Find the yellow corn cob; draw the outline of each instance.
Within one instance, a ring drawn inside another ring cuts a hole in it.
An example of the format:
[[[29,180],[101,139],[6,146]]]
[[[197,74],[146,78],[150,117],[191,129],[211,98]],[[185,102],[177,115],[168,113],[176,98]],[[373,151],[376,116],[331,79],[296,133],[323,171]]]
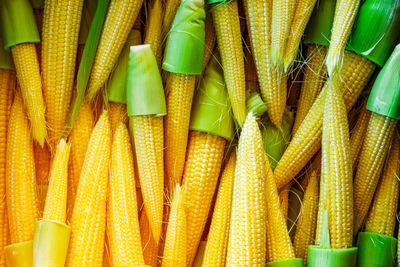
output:
[[[322,120],[323,108],[326,92],[326,83],[319,96],[316,100],[294,136],[291,142],[278,163],[274,171],[277,187],[280,188],[291,180],[306,164],[319,149],[321,147],[322,127]],[[363,57],[352,52],[346,51],[344,58],[344,63],[340,73],[341,80],[338,86],[343,93],[343,97],[348,111],[352,108],[358,97],[370,78],[375,68],[375,64]]]
[[[321,157],[321,172],[320,181],[319,200],[318,205],[317,222],[315,239],[315,243],[316,245],[320,245],[322,234],[324,222],[325,213],[328,209],[329,191],[328,170],[327,165],[328,167],[328,153],[324,153]]]
[[[108,177],[108,171],[111,146],[111,129],[108,116],[108,112],[104,110],[93,130],[90,140],[80,176],[79,183],[73,210],[71,225],[72,230],[66,264],[67,267],[76,266],[101,266],[103,259],[104,242],[106,221],[106,200]]]
[[[104,24],[102,33],[97,50],[88,84],[87,94],[90,100],[93,100],[100,88],[104,85],[114,66],[125,43],[140,10],[143,0],[111,0],[110,4]]]
[[[141,242],[144,260],[145,264],[153,267],[157,267],[158,261],[158,251],[159,247],[157,243],[155,241],[152,235],[149,222],[146,213],[144,209],[143,210],[141,214],[139,224],[140,222],[140,230]]]
[[[316,172],[317,176],[320,176],[321,172],[321,157],[322,159],[321,149],[314,157],[310,162],[308,169],[306,169],[306,173],[300,184],[300,187],[303,191],[307,188],[309,181],[311,177],[311,173],[314,171]]]
[[[343,60],[343,55],[345,50],[345,46],[351,32],[352,27],[357,14],[361,0],[339,0],[336,2],[335,15],[332,27],[332,32],[331,36],[329,49],[327,54],[326,63],[327,69],[329,76],[333,76],[334,72],[338,72],[342,66]]]
[[[354,179],[354,232],[356,233],[361,227],[366,217],[372,201],[381,173],[384,163],[394,132],[397,120],[392,118],[381,115],[376,113],[372,113],[368,124],[359,159],[356,175]]]
[[[211,13],[207,11],[206,15],[205,26],[205,42],[203,61],[203,65],[202,69],[204,73],[204,71],[212,55],[214,48],[216,44],[216,36],[214,27]]]
[[[43,214],[43,219],[48,220],[56,221],[64,223],[66,220],[67,196],[68,165],[70,152],[70,144],[66,143],[65,139],[61,139],[56,148],[54,158],[53,156],[49,178],[49,183],[47,195],[44,209]]]
[[[284,54],[284,64],[285,72],[287,72],[293,64],[297,56],[299,49],[299,45],[305,29],[310,18],[315,4],[318,1],[314,0],[304,0],[302,1],[296,1],[294,15],[291,25],[287,41],[286,42]]]
[[[324,84],[326,76],[326,68],[324,64],[324,60],[327,52],[327,48],[323,46],[315,45],[309,45],[307,52],[307,60],[308,64],[306,64],[305,69],[304,79],[302,85],[300,96],[298,101],[297,108],[296,116],[294,124],[292,131],[292,136],[296,133],[302,122],[308,113],[313,104],[315,100],[318,96]]]
[[[6,176],[6,192],[11,243],[18,243],[28,241],[33,239],[35,223],[38,218],[38,202],[36,188],[36,184],[34,160],[33,143],[30,130],[30,124],[27,116],[24,107],[20,92],[18,92],[15,96],[10,115],[7,138]]]
[[[353,129],[351,134],[350,145],[351,155],[352,165],[353,171],[354,171],[357,165],[359,157],[366,131],[371,114],[371,111],[370,111],[366,109],[366,105],[367,101],[365,101],[364,106],[363,104],[362,110],[358,117],[357,121]]]
[[[400,165],[399,162],[399,140],[397,136],[395,136],[392,144],[386,166],[382,177],[374,197],[374,201],[370,211],[366,220],[365,229],[366,232],[372,232],[382,234],[382,235],[393,236],[396,220],[396,215],[398,202],[399,188],[399,183],[398,178]]]
[[[221,56],[222,64],[224,71],[224,75],[228,92],[230,99],[234,116],[239,125],[242,126],[244,122],[246,114],[245,83],[244,61],[240,28],[238,8],[237,0],[231,0],[233,1],[222,2],[217,5],[213,6],[211,10],[213,15],[213,19],[216,33],[218,46]]]
[[[308,246],[314,244],[317,217],[318,209],[318,195],[319,197],[318,180],[317,175],[315,171],[312,171],[310,180],[305,192],[302,202],[302,208],[301,213],[299,219],[297,223],[295,235],[293,244],[296,257],[303,258],[305,264],[307,259]]]
[[[51,150],[55,149],[64,129],[67,116],[70,106],[70,102],[74,84],[75,67],[81,17],[84,0],[67,0],[65,1],[45,1],[43,21],[43,39],[41,56],[43,81],[43,92],[46,109],[46,117],[49,129],[49,141]]]
[[[162,54],[161,48],[162,38],[161,34],[162,26],[162,5],[161,0],[155,0],[149,1],[148,16],[146,26],[146,30],[144,44],[150,44],[151,49],[156,59],[158,67],[161,65]]]
[[[16,76],[14,71],[4,69],[0,69],[0,156],[0,197],[2,201],[0,203],[0,266],[5,266],[5,257],[3,247],[9,244],[9,232],[7,212],[6,197],[6,161],[7,139],[7,134],[8,124],[13,95],[16,84]]]
[[[322,153],[326,160],[322,162],[324,171],[324,182],[328,182],[328,205],[330,244],[332,248],[347,248],[352,246],[353,232],[353,180],[351,163],[350,144],[349,131],[346,108],[342,95],[338,86],[338,81],[335,76],[328,84],[328,89],[324,107],[323,124]]]
[[[78,115],[77,119],[70,133],[69,138],[69,143],[71,144],[71,148],[69,164],[68,185],[67,211],[69,221],[71,218],[73,209],[80,175],[81,171],[84,161],[87,149],[94,124],[94,118],[91,106],[87,101],[84,101],[81,106]]]
[[[109,112],[111,128],[113,133],[114,133],[117,127],[121,121],[124,122],[128,121],[127,120],[127,108],[126,104],[125,104],[110,102],[109,105]]]
[[[286,219],[288,215],[289,205],[289,194],[291,186],[290,182],[289,184],[282,188],[283,189],[279,192],[280,206],[281,210],[284,217]]]
[[[173,193],[173,199],[171,204],[171,208],[165,242],[162,264],[163,267],[184,266],[186,265],[186,247],[187,243],[186,239],[187,233],[185,198],[186,195],[184,189],[177,184]]]
[[[273,65],[270,53],[271,47],[271,33],[272,1],[247,0],[244,2],[250,38],[252,50],[256,65],[261,94],[268,107],[268,113],[271,120],[274,124],[280,127],[281,122],[286,103],[287,85],[286,76],[279,72],[280,71]]]
[[[170,30],[174,19],[178,9],[181,2],[181,0],[166,0],[165,13],[163,20],[162,29],[162,33],[163,39],[164,39]]]
[[[49,147],[47,143],[46,142],[42,148],[38,143],[34,142],[34,154],[35,162],[36,176],[36,180],[38,185],[48,185],[49,183],[49,179],[48,181],[49,176],[50,166],[51,156]]]
[[[139,178],[143,197],[145,210],[148,217],[153,236],[157,244],[161,235],[162,226],[163,206],[164,172],[164,159],[163,155],[164,141],[163,118],[162,116],[147,115],[142,116],[132,116],[133,124],[133,133],[135,144],[136,156],[139,174]]]
[[[108,243],[110,250],[111,266],[135,266],[144,264],[143,254],[142,253],[138,214],[135,185],[135,181],[133,161],[133,154],[128,130],[125,124],[120,122],[114,134],[112,147],[110,169],[110,175],[107,205],[107,231]]]
[[[266,175],[265,195],[267,196],[266,203],[266,223],[267,233],[266,238],[267,258],[267,262],[281,260],[295,257],[294,249],[292,244],[290,238],[287,228],[286,220],[280,206],[278,193],[277,188],[275,183],[275,179],[266,154],[263,152],[266,160],[265,165],[265,177]]]
[[[292,23],[294,16],[296,5],[296,0],[273,0],[272,12],[271,35],[271,55],[273,64],[277,67],[283,71],[285,49],[286,43],[290,33]],[[300,3],[297,4],[300,5]]]
[[[186,199],[187,237],[187,266],[191,266],[195,257],[198,246],[207,220],[216,185],[219,177],[224,151],[226,140],[221,137],[203,132],[191,131],[188,144],[187,154],[183,179],[183,185],[185,189]]]
[[[191,108],[192,100],[195,87],[196,76],[192,75],[169,73],[166,86],[167,115],[165,118],[165,156],[166,172],[169,184],[169,188],[173,188],[175,184],[180,183],[184,168],[187,142],[188,136]]]
[[[226,258],[230,223],[231,208],[235,173],[236,159],[236,153],[232,152],[230,157],[222,173],[217,196],[212,217],[212,219],[205,251],[202,263],[203,267],[213,266],[214,267],[224,267]]]
[[[266,216],[265,204],[266,200],[265,189],[265,172],[264,170],[267,159],[264,155],[261,133],[254,115],[250,111],[245,121],[239,141],[237,161],[235,172],[231,217],[227,253],[227,266],[264,266],[266,255],[266,224],[265,220]],[[278,195],[277,198],[277,205],[279,205]]]
[[[27,110],[27,115],[31,122],[32,137],[43,147],[47,134],[44,110],[45,110],[42,92],[42,83],[40,74],[39,65],[35,44],[31,43],[23,43],[11,47],[11,50],[19,84],[21,89],[22,96]]]

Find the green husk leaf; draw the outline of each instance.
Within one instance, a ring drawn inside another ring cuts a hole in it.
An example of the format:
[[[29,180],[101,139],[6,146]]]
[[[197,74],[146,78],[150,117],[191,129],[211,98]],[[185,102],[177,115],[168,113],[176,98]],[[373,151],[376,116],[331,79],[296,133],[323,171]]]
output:
[[[2,34],[0,34],[0,69],[10,69],[14,70],[15,69],[14,65],[10,51],[5,50],[4,48],[4,44]],[[1,24],[1,19],[0,22]],[[0,27],[1,29],[1,25]]]
[[[246,106],[247,112],[253,112],[253,113],[256,117],[260,117],[261,116],[267,111],[267,107],[266,105],[261,98],[260,94],[256,92],[248,90],[247,92],[246,90],[246,97],[247,101],[246,102]]]
[[[357,262],[358,266],[366,267],[385,266],[393,266],[394,256],[396,255],[397,239],[390,236],[380,234],[371,232],[361,232],[358,234],[357,245],[358,249]]]
[[[98,0],[85,0],[84,3],[82,12],[80,28],[78,44],[85,44],[88,37],[89,32],[92,21],[96,10]]]
[[[44,0],[30,0],[32,7],[32,8],[37,9],[43,9],[44,7]]]

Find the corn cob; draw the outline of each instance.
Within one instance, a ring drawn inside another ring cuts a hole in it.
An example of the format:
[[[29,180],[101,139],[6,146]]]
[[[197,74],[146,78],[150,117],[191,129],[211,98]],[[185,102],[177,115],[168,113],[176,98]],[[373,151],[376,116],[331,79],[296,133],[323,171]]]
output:
[[[354,232],[356,233],[361,227],[366,217],[372,201],[375,190],[379,180],[386,156],[388,150],[393,136],[397,120],[392,118],[381,115],[376,113],[372,113],[368,124],[359,159],[356,175],[354,179]]]
[[[314,0],[307,0],[303,1],[296,1],[294,15],[293,20],[291,24],[290,31],[286,43],[284,55],[284,67],[286,73],[293,64],[297,56],[299,48],[299,45],[305,29],[310,18],[315,4],[318,1]]]
[[[164,250],[162,264],[163,267],[174,266],[185,266],[187,261],[186,260],[186,247],[187,243],[186,238],[187,234],[186,223],[185,192],[183,188],[178,185],[176,185],[173,195],[173,199],[171,205],[171,212],[170,212]]]
[[[316,172],[312,170],[311,176],[302,201],[302,210],[299,219],[297,223],[295,235],[293,244],[296,257],[303,258],[305,264],[307,260],[307,254],[308,246],[314,244],[314,240],[315,236],[318,207],[318,199],[319,195],[318,184],[318,180]]]
[[[164,39],[170,30],[174,19],[180,4],[181,4],[181,0],[166,0],[165,12],[162,25],[162,34],[163,38],[161,39]]]
[[[152,232],[154,238],[157,244],[161,235],[163,208],[164,171],[164,160],[163,153],[164,143],[163,118],[162,116],[146,115],[141,115],[139,116],[132,116],[133,124],[133,134],[135,142],[136,157],[137,161],[140,182],[144,204]]]
[[[294,16],[296,5],[296,0],[273,0],[272,11],[271,36],[271,56],[273,64],[281,70],[283,71],[285,49],[286,43],[290,33],[292,23]],[[300,5],[300,2],[297,4]]]
[[[216,36],[211,13],[207,12],[206,14],[205,27],[205,40],[203,61],[203,65],[202,69],[204,73],[205,68],[213,55],[212,55],[214,48],[216,44]]]
[[[266,200],[265,189],[265,172],[264,170],[267,159],[264,155],[262,140],[260,131],[254,115],[250,111],[245,121],[239,141],[237,162],[235,172],[235,180],[234,184],[231,216],[227,256],[227,266],[262,266],[265,264],[266,252],[266,225],[265,221],[266,215],[265,204]]]
[[[49,177],[51,155],[49,147],[47,143],[46,142],[42,148],[38,143],[34,142],[34,155],[35,161],[36,177],[36,181],[38,185],[47,185],[49,184],[48,175]]]
[[[348,248],[352,246],[353,232],[353,201],[352,174],[349,131],[346,108],[344,101],[339,88],[337,87],[338,83],[337,76],[333,80],[329,81],[327,95],[324,107],[322,149],[322,153],[326,160],[322,160],[322,166],[324,178],[323,182],[327,182],[328,186],[328,215],[330,239],[330,244],[332,248]]]
[[[42,84],[35,44],[31,43],[23,43],[11,47],[11,50],[16,70],[17,76],[25,106],[26,106],[28,118],[30,119],[32,127],[32,137],[43,147],[47,134],[44,110],[45,110],[42,92]]]
[[[33,239],[34,229],[34,225],[38,217],[38,204],[36,188],[36,184],[34,160],[33,144],[28,117],[27,118],[20,91],[15,96],[10,115],[7,138],[6,176],[6,190],[9,224],[11,243],[18,243],[28,241]]]
[[[108,116],[108,112],[105,110],[94,127],[90,140],[80,176],[77,193],[72,215],[71,227],[72,229],[68,254],[66,264],[67,267],[74,266],[100,266],[103,261],[104,240],[106,221],[106,202],[108,175],[108,170],[111,147],[111,129]]]
[[[41,56],[43,80],[43,92],[46,109],[46,117],[49,129],[49,141],[51,150],[55,149],[64,129],[67,116],[70,106],[70,102],[74,84],[75,67],[81,17],[84,0],[68,0],[66,1],[45,1],[43,21],[42,47]]]
[[[289,194],[291,186],[290,182],[289,184],[285,185],[279,193],[279,198],[281,211],[285,219],[286,219],[288,215],[289,205]]]
[[[134,175],[133,154],[128,130],[124,124],[120,122],[114,134],[112,147],[110,169],[109,185],[107,205],[107,234],[111,257],[111,266],[134,266],[144,264],[140,238],[140,234]]]
[[[274,171],[277,187],[280,188],[291,180],[305,165],[319,149],[322,133],[322,121],[323,107],[325,100],[327,84],[324,87],[297,131]],[[348,111],[352,108],[358,97],[370,78],[375,68],[375,64],[363,57],[352,52],[346,51],[344,58],[344,63],[340,73],[341,80],[338,86],[343,93],[343,97]]]
[[[219,50],[221,54],[222,65],[224,70],[224,75],[229,96],[231,103],[234,116],[239,125],[242,126],[244,122],[246,114],[245,83],[244,63],[242,45],[237,0],[223,2],[213,6],[211,10],[213,15],[213,19],[216,33]]]
[[[141,242],[144,260],[145,264],[153,267],[157,267],[158,261],[158,251],[159,247],[157,243],[155,241],[153,236],[152,235],[149,222],[146,213],[144,209],[141,213],[139,224],[140,224],[140,230]]]
[[[232,201],[236,160],[236,153],[232,152],[222,174],[215,205],[205,251],[202,263],[204,267],[210,266],[219,267],[225,266],[226,255],[227,253],[228,237],[230,225],[230,220]]]
[[[93,100],[99,90],[105,83],[119,57],[120,52],[121,52],[126,40],[137,17],[142,4],[144,0],[112,0],[108,9],[108,12],[103,27],[102,33],[97,50],[88,84],[87,94],[90,100]]]
[[[248,23],[248,28],[250,31],[250,39],[257,70],[258,79],[263,100],[265,101],[268,107],[268,113],[271,120],[279,129],[281,122],[286,103],[287,85],[286,76],[279,72],[283,71],[275,67],[270,54],[271,52],[271,39],[272,1],[245,0],[244,4]]]
[[[325,217],[328,212],[329,204],[328,206],[329,192],[328,169],[328,153],[321,153],[321,174],[320,179],[319,200],[318,205],[317,222],[315,240],[315,245],[321,245],[321,241],[323,241],[324,223]]]
[[[113,134],[121,121],[124,122],[128,121],[127,120],[127,108],[126,104],[125,104],[110,102],[109,105],[109,109],[110,123]]]
[[[56,148],[54,158],[53,156],[49,178],[49,183],[47,196],[43,213],[43,220],[49,220],[56,221],[65,223],[66,219],[67,196],[68,164],[70,152],[70,144],[66,143],[65,139],[61,139]]]
[[[368,124],[371,115],[371,111],[367,110],[366,107],[366,100],[363,106],[362,110],[358,117],[357,121],[352,131],[351,136],[350,143],[351,157],[353,172],[354,172],[358,162],[360,151],[361,151],[363,142]]]
[[[180,183],[184,168],[187,142],[188,136],[191,108],[192,100],[195,87],[196,76],[192,75],[169,73],[166,86],[166,91],[167,115],[165,118],[165,156],[166,172],[169,184],[169,188],[173,188],[175,184]]]
[[[81,106],[78,115],[77,119],[70,133],[69,138],[69,142],[71,145],[71,149],[69,162],[68,185],[67,211],[69,221],[71,218],[73,209],[82,166],[83,165],[87,149],[94,124],[94,118],[91,106],[87,101],[84,101]]]
[[[332,27],[332,31],[329,48],[327,55],[326,62],[327,69],[329,76],[333,76],[334,72],[338,72],[342,66],[345,47],[347,41],[350,35],[352,27],[356,17],[361,0],[338,0],[336,3],[335,14],[334,21]]]
[[[365,228],[365,232],[372,232],[393,237],[395,227],[397,207],[398,203],[399,183],[398,178],[400,165],[399,162],[399,140],[397,136],[395,136],[390,150],[386,166],[382,177],[374,197],[374,200],[366,221]]]
[[[162,5],[161,0],[154,0],[149,2],[149,8],[147,22],[147,26],[146,30],[144,43],[149,44],[156,58],[157,64],[159,66],[161,65],[162,53],[161,48],[162,38],[161,34],[162,28]]]
[[[321,149],[314,157],[311,161],[309,165],[309,167],[306,171],[306,175],[305,176],[302,180],[300,184],[300,188],[304,191],[307,187],[313,171],[315,171],[318,177],[319,176],[321,175],[321,162],[322,158]]]
[[[186,197],[185,199],[187,224],[187,250],[186,254],[187,260],[187,266],[191,266],[193,262],[208,216],[216,185],[218,180],[222,162],[226,140],[222,137],[198,131],[191,131],[189,139],[185,167],[183,178],[183,185],[185,189]]]
[[[324,60],[327,52],[327,48],[323,46],[313,45],[309,45],[307,51],[307,58],[308,64],[306,64],[305,69],[304,79],[302,84],[300,96],[298,101],[295,121],[292,132],[292,136],[296,133],[302,122],[308,113],[313,104],[315,100],[318,96],[324,84],[326,76],[326,68],[324,64]]]
[[[16,84],[16,79],[15,72],[11,70],[0,69],[0,107],[2,107],[0,110],[0,179],[0,197],[2,200],[0,203],[0,266],[5,266],[5,257],[3,247],[9,244],[9,232],[7,212],[6,195],[6,162],[7,140],[7,134],[8,124],[13,95]]]

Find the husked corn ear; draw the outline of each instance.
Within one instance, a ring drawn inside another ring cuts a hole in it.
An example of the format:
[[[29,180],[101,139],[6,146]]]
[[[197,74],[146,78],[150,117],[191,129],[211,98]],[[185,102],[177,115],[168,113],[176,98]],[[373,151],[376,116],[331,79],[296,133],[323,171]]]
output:
[[[282,189],[279,193],[280,205],[282,213],[285,219],[286,219],[288,215],[289,203],[289,194],[291,186],[290,182],[289,184],[288,184],[282,188]]]
[[[110,167],[109,186],[107,201],[107,231],[108,243],[110,251],[111,266],[135,266],[144,264],[144,261],[142,252],[136,196],[132,146],[131,146],[129,133],[126,125],[120,122],[114,134],[111,153]]]
[[[158,243],[161,235],[162,226],[163,206],[164,174],[164,137],[163,116],[145,115],[139,116],[132,116],[133,124],[133,133],[135,144],[136,155],[140,184],[146,212],[155,241]]]
[[[343,62],[343,57],[345,49],[346,43],[350,35],[353,24],[357,14],[361,0],[339,0],[336,2],[335,15],[331,32],[332,32],[330,42],[329,48],[326,60],[327,69],[329,76],[333,76],[334,72],[338,72],[342,66]]]
[[[162,264],[163,267],[186,266],[186,258],[187,232],[185,198],[186,194],[184,188],[177,184],[173,193],[173,199],[171,205],[171,209],[169,217],[168,225],[165,242]]]
[[[28,117],[31,122],[32,137],[43,147],[47,135],[47,132],[45,118],[45,110],[42,92],[42,83],[41,79],[38,59],[35,44],[31,43],[23,43],[11,47],[11,50],[19,84],[21,89],[22,96],[26,107]]]
[[[183,178],[183,185],[185,189],[186,196],[185,201],[186,209],[187,231],[187,266],[191,266],[195,257],[208,216],[221,168],[226,140],[222,137],[203,132],[195,131],[191,131],[189,139],[185,167]]]
[[[49,147],[47,143],[46,142],[42,148],[36,141],[34,144],[34,156],[35,162],[36,176],[36,180],[38,185],[48,185],[49,183],[49,179],[48,181],[50,168],[51,155]]]
[[[304,0],[300,1],[296,1],[295,6],[293,21],[292,21],[288,37],[286,43],[284,57],[284,64],[285,72],[287,72],[293,64],[296,58],[299,51],[299,45],[305,29],[310,18],[315,4],[318,1],[314,0]]]
[[[346,108],[342,95],[338,86],[338,81],[336,76],[332,80],[328,81],[327,95],[324,107],[323,124],[322,153],[326,160],[322,161],[324,171],[322,175],[326,176],[323,181],[328,183],[328,214],[330,241],[331,248],[347,248],[352,246],[353,234],[353,180],[351,163],[350,144],[349,129]]]
[[[81,172],[72,215],[71,228],[71,235],[66,264],[67,267],[76,266],[100,266],[103,262],[103,257],[106,221],[106,201],[109,164],[112,134],[108,116],[108,111],[104,110],[93,130]]]
[[[292,131],[292,136],[296,133],[302,122],[307,115],[310,109],[321,91],[325,81],[326,77],[326,68],[324,62],[325,57],[327,52],[327,48],[323,46],[315,45],[309,45],[307,51],[307,63],[305,67],[304,79],[302,83],[300,96],[298,101],[296,115],[294,125]]]
[[[360,155],[356,175],[354,179],[354,232],[356,233],[361,227],[366,217],[372,201],[381,173],[393,136],[397,120],[389,117],[372,112],[367,128]]]
[[[315,240],[315,244],[320,246],[321,242],[322,234],[324,222],[325,213],[328,212],[329,204],[329,192],[328,169],[328,153],[323,153],[321,156],[321,174],[320,181],[319,200],[318,205],[317,222]]]
[[[239,19],[238,6],[237,0],[233,0],[231,1],[223,2],[219,3],[211,8],[217,38],[217,42],[221,56],[222,65],[224,70],[224,76],[234,116],[239,125],[242,126],[244,122],[246,114],[245,80],[244,63],[242,44]]]
[[[121,121],[124,122],[126,122],[128,117],[127,116],[127,108],[126,104],[125,104],[110,102],[109,105],[109,114],[111,127],[113,134]]]
[[[82,11],[84,0],[68,0],[64,1],[45,1],[43,20],[42,47],[41,56],[43,84],[43,93],[46,109],[46,119],[48,124],[50,149],[55,150],[64,129],[70,105],[71,97],[73,91],[79,33]]]
[[[54,158],[53,156],[49,177],[49,183],[46,200],[43,213],[43,219],[48,220],[56,221],[64,223],[66,220],[67,194],[68,166],[70,150],[70,144],[66,143],[65,139],[61,139],[56,148]]]
[[[361,113],[358,116],[358,118],[354,127],[352,131],[350,140],[351,158],[353,171],[355,170],[358,162],[360,152],[362,148],[363,142],[366,132],[369,121],[371,115],[371,111],[367,110],[366,107],[366,102],[365,100],[365,105],[363,105]]]
[[[163,15],[162,10],[162,4],[161,0],[155,0],[149,1],[148,8],[148,14],[146,26],[146,30],[144,43],[150,45],[152,51],[155,56],[158,66],[162,65],[161,64],[162,54],[161,47],[162,39],[162,35],[161,37]]]
[[[397,136],[394,136],[392,144],[383,175],[376,191],[371,209],[366,220],[365,229],[366,232],[372,232],[393,237],[395,225],[399,191],[399,183],[398,179],[399,175],[399,140]]]
[[[9,244],[9,229],[7,212],[6,195],[6,163],[7,141],[7,132],[13,96],[16,84],[16,78],[15,71],[3,69],[0,69],[0,197],[2,201],[0,203],[0,266],[5,266],[5,257],[3,247]]]
[[[196,76],[183,74],[169,73],[166,86],[166,93],[167,115],[165,118],[165,163],[168,185],[171,190],[175,184],[180,183],[184,168],[188,136],[192,102],[195,86]]]
[[[307,114],[286,150],[275,168],[274,173],[278,189],[288,183],[306,164],[319,149],[321,146],[323,106],[325,101],[327,84],[325,84],[320,94]],[[376,65],[367,59],[352,52],[346,51],[344,57],[344,62],[343,67],[340,72],[340,81],[338,87],[343,92],[343,96],[346,106],[348,112],[351,109],[370,78],[374,70]]]
[[[230,157],[222,173],[212,217],[210,229],[208,235],[207,242],[202,263],[202,266],[206,267],[210,266],[221,267],[225,266],[229,233],[231,212],[233,190],[236,164],[236,153],[232,152]]]
[[[165,12],[162,25],[162,33],[163,39],[164,39],[170,30],[174,19],[178,9],[181,2],[181,0],[165,0],[166,3],[165,8]]]
[[[153,236],[152,235],[149,222],[146,213],[147,212],[143,209],[141,213],[140,220],[139,222],[140,226],[141,246],[142,250],[145,264],[153,267],[157,267],[158,265],[158,252],[159,246],[155,241]]]
[[[28,241],[33,239],[35,223],[38,218],[38,201],[37,196],[33,146],[33,142],[30,129],[30,125],[24,106],[20,91],[15,96],[11,110],[8,128],[7,141],[6,172],[6,191],[8,215],[10,232],[11,243],[18,243]]]
[[[301,214],[297,223],[295,235],[293,244],[296,257],[303,258],[305,264],[307,261],[308,246],[314,244],[316,227],[317,216],[318,210],[318,199],[319,195],[318,182],[318,178],[316,172],[312,171],[310,180],[306,189],[302,202]]]
[[[206,12],[205,29],[205,36],[204,49],[203,64],[202,71],[203,73],[209,61],[212,56],[214,48],[216,44],[216,37],[212,16],[210,12]]]
[[[267,103],[269,117],[276,126],[280,127],[284,110],[286,105],[287,85],[287,79],[283,72],[273,64],[271,56],[271,33],[272,7],[272,1],[248,0],[244,2],[250,36],[251,44],[256,66],[258,79],[263,100]]]
[[[139,13],[143,0],[111,0],[107,13],[99,43],[91,72],[88,84],[87,94],[89,99],[92,101],[100,89],[105,83],[116,63],[124,45]]]
[[[71,220],[72,213],[76,196],[77,189],[80,175],[85,158],[86,153],[92,131],[95,123],[94,118],[93,112],[90,104],[86,101],[84,101],[81,106],[75,123],[70,133],[69,137],[69,141],[71,148],[69,163],[68,184],[68,190],[67,207],[68,219]]]
[[[232,206],[226,266],[262,266],[265,264],[266,252],[266,212],[265,205],[266,201],[265,180],[265,166],[267,159],[264,155],[264,151],[260,129],[252,112],[250,112],[245,121],[239,141],[237,161],[235,172]],[[276,192],[277,204],[279,210],[279,202],[277,193]]]

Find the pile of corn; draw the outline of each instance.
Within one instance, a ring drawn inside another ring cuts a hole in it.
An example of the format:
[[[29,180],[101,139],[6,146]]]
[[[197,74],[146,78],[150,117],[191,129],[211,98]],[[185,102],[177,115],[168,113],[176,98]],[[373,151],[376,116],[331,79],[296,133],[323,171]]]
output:
[[[400,266],[400,246],[397,254],[397,223],[400,167],[400,133],[396,123],[400,116],[400,44],[400,2],[391,0],[51,0],[0,0],[0,267],[123,266],[264,266],[274,267]]]

